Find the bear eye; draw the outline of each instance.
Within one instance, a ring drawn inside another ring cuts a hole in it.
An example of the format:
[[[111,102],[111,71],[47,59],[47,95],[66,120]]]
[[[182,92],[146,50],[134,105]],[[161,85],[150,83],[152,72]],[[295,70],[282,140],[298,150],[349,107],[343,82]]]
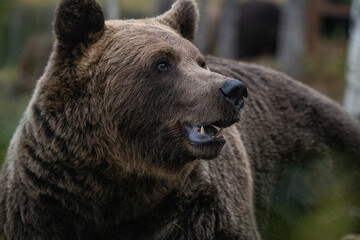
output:
[[[160,71],[167,71],[168,69],[168,64],[165,63],[161,63],[157,65],[157,69]]]
[[[201,68],[208,69],[205,61],[201,61],[199,65],[200,65]]]

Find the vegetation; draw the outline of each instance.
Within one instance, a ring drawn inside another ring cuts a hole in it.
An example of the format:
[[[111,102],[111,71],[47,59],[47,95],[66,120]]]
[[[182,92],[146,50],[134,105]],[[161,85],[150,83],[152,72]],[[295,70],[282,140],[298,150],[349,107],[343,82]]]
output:
[[[1,92],[0,97],[0,168],[2,167],[3,161],[5,157],[10,140],[14,132],[25,109],[30,98],[30,95],[12,96],[6,93]]]

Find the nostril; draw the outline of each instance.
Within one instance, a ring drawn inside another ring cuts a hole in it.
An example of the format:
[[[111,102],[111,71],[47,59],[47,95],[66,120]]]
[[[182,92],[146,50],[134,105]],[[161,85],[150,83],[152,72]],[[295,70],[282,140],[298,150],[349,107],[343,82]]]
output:
[[[221,95],[225,100],[233,105],[238,109],[242,107],[244,102],[243,101],[243,97],[247,97],[248,94],[246,86],[240,81],[239,80],[227,79],[219,90]]]
[[[248,92],[246,86],[245,87],[242,93],[243,98],[244,97],[247,98],[248,94]]]

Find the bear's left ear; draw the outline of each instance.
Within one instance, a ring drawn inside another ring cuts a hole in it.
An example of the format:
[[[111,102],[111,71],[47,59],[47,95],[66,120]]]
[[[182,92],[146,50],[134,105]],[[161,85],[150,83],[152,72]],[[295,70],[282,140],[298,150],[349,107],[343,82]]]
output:
[[[103,12],[100,6],[93,0],[61,0],[59,5],[56,11],[54,23],[54,32],[58,41],[62,46],[72,48],[76,46],[81,43],[89,43],[95,40],[103,31],[105,23],[104,18]]]
[[[198,21],[199,11],[195,0],[179,0],[175,3],[174,3],[171,9],[163,14],[157,17],[160,22],[171,27],[185,38],[191,41],[194,39],[197,27]]]

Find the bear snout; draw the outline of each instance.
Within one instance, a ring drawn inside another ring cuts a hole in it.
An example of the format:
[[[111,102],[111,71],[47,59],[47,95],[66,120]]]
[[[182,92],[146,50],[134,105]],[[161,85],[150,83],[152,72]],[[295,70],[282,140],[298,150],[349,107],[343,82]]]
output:
[[[244,102],[243,98],[245,97],[246,98],[248,93],[247,92],[247,87],[240,80],[228,79],[227,79],[219,89],[219,93],[223,99],[238,110],[242,108],[244,106]]]

